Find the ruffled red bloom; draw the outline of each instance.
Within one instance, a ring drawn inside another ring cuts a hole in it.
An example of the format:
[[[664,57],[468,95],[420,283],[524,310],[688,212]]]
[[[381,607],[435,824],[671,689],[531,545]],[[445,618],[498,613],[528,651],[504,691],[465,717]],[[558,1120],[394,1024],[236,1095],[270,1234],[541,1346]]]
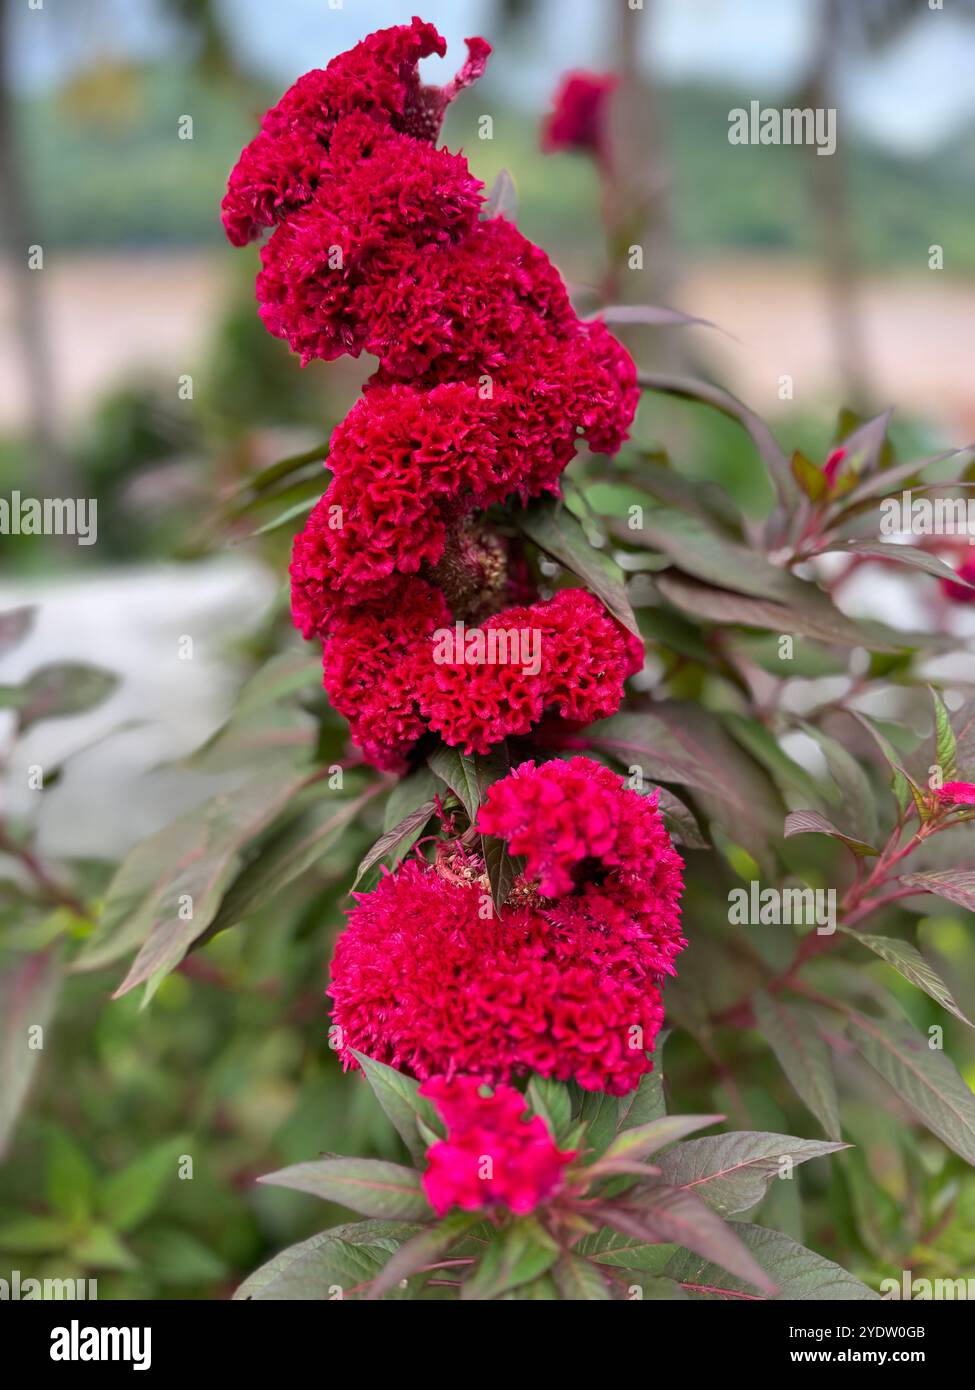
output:
[[[969,604],[975,602],[975,588],[943,578],[940,582],[942,590],[947,596],[955,602]],[[971,558],[962,563],[958,568],[957,572],[961,579],[969,581],[970,584],[975,585],[975,558]]]
[[[415,574],[438,563],[444,552],[448,525],[509,488],[495,430],[495,408],[468,385],[446,383],[426,393],[402,386],[375,388],[360,399],[333,433],[328,456],[334,479],[295,539],[291,563],[292,607],[295,623],[306,636],[325,635],[335,614],[353,604],[381,598],[387,581],[393,574]]]
[[[243,151],[232,173],[222,207],[225,230],[234,245],[244,245],[266,227],[293,213],[311,197],[328,166],[332,137],[337,121],[353,112],[363,113],[381,130],[392,130],[430,144],[437,138],[445,109],[458,92],[482,75],[491,48],[482,38],[467,39],[468,59],[458,76],[443,89],[421,85],[417,65],[421,58],[446,52],[445,42],[433,26],[416,19],[410,24],[378,31],[331,61],[325,69],[308,72],[264,116],[258,136]]]
[[[612,618],[593,595],[581,590],[562,590],[550,601],[500,611],[478,627],[464,629],[464,642],[456,642],[456,628],[441,591],[419,578],[398,578],[386,583],[381,598],[331,615],[329,635],[323,646],[324,687],[335,710],[349,720],[351,736],[371,763],[386,770],[399,768],[414,742],[429,729],[467,753],[484,753],[508,737],[529,735],[544,718],[551,716],[575,726],[615,713],[622,699],[624,680],[643,665],[643,645]],[[310,609],[301,602],[295,616],[309,621]],[[471,649],[481,634],[484,654]]]
[[[500,914],[492,913],[484,862],[456,853],[455,862],[433,868],[414,858],[359,898],[335,950],[330,991],[346,1064],[354,1066],[353,1049],[421,1078],[467,1072],[495,1083],[533,1071],[561,1080],[576,1079],[582,1087],[624,1095],[651,1067],[648,1055],[664,1017],[659,986],[685,943],[680,934],[681,859],[672,847],[652,802],[626,791],[636,820],[642,819],[649,850],[641,871],[595,866],[591,878],[579,873],[573,894],[555,899],[537,898],[528,880],[520,880]]]
[[[507,737],[525,735],[547,712],[569,721],[587,723],[615,712],[622,699],[624,680],[643,666],[643,645],[606,612],[599,600],[585,590],[568,589],[560,591],[549,601],[496,614],[482,625],[483,632],[502,631],[518,638],[511,643],[519,657],[502,663],[472,663],[457,652],[453,660],[438,661],[434,647],[418,665],[417,688],[420,707],[431,728],[449,745],[461,747],[465,753],[484,753]],[[538,671],[531,670],[531,657],[537,653]]]
[[[576,1155],[575,1151],[559,1151],[540,1116],[525,1120],[528,1107],[523,1097],[511,1087],[499,1085],[489,1097],[482,1094],[485,1085],[475,1076],[433,1077],[420,1088],[420,1094],[432,1101],[447,1124],[448,1137],[427,1149],[429,1165],[422,1179],[426,1194],[439,1217],[455,1206],[471,1212],[501,1205],[518,1214],[525,1214],[563,1189],[565,1167]]]
[[[352,610],[336,620],[332,633],[323,646],[323,685],[334,709],[349,721],[351,735],[371,764],[385,770],[400,770],[407,753],[427,728],[417,703],[415,669],[416,650],[429,644],[433,631],[451,621],[441,592],[414,577],[389,582],[382,600]]]
[[[470,173],[465,158],[380,128],[359,112],[338,122],[333,135],[328,169],[317,180],[313,195],[278,228],[262,251],[263,269],[256,283],[261,316],[269,332],[286,339],[305,364],[314,358],[330,360],[346,353],[356,356],[364,349],[380,355],[387,344],[389,327],[376,312],[376,304],[400,262],[425,255],[470,233],[477,223],[483,185]]]
[[[577,757],[565,762],[550,762],[538,768],[531,762],[524,763],[505,778],[492,786],[477,819],[481,831],[504,838],[514,854],[527,858],[526,874],[539,878],[540,891],[547,896],[561,896],[572,891],[580,871],[591,872],[594,861],[628,881],[640,875],[659,853],[670,854],[670,845],[657,813],[656,798],[646,799],[623,787],[617,774],[589,758]]]
[[[952,781],[944,783],[938,791],[937,795],[942,802],[949,805],[975,805],[975,784],[962,781]]]
[[[554,99],[554,108],[543,125],[542,148],[547,152],[566,150],[583,150],[604,159],[608,147],[607,110],[610,96],[619,82],[615,74],[597,74],[580,71],[567,74],[562,80]]]

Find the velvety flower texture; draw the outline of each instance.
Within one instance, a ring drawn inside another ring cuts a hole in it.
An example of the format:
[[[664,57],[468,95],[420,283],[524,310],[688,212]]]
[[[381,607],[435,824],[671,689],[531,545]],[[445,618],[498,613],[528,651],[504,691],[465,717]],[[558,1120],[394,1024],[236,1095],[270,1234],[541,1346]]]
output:
[[[540,891],[551,898],[572,892],[578,877],[590,871],[594,861],[640,889],[643,869],[663,843],[655,799],[641,800],[621,786],[620,778],[608,768],[582,756],[564,762],[551,762],[536,769],[532,762],[523,763],[506,778],[494,784],[480,810],[477,823],[482,832],[506,839],[512,853],[526,858],[526,874],[539,880]]]
[[[606,157],[608,145],[607,124],[607,110],[610,95],[617,85],[619,79],[613,74],[601,74],[579,71],[565,75],[554,97],[554,107],[543,126],[542,147],[546,152],[566,150],[583,150],[601,158]]]
[[[550,846],[546,853],[553,868],[575,871],[573,892],[560,897],[546,897],[528,875],[517,882],[500,914],[492,910],[483,861],[457,847],[432,865],[409,859],[358,899],[334,953],[330,991],[334,1022],[342,1029],[344,1063],[355,1066],[352,1048],[420,1078],[468,1072],[493,1084],[533,1071],[618,1095],[632,1090],[652,1067],[648,1056],[664,1017],[660,986],[684,944],[680,931],[681,864],[652,800],[624,789],[617,777],[622,803],[638,823],[645,849],[640,869],[593,862],[584,867],[576,857],[586,818],[585,805],[577,806],[577,825],[564,860]],[[527,799],[533,779],[551,780],[551,773],[523,765],[514,779]]]
[[[950,781],[944,783],[938,791],[938,798],[947,805],[975,805],[975,784],[962,781]]]
[[[433,25],[414,19],[412,23],[375,32],[347,52],[337,55],[324,70],[314,70],[302,76],[264,116],[258,135],[243,151],[231,175],[222,207],[225,230],[234,245],[243,245],[308,201],[329,169],[330,146],[337,122],[352,113],[364,113],[378,129],[404,133],[419,141],[433,142],[437,138],[446,106],[465,87],[482,75],[491,48],[482,38],[468,40],[469,59],[457,77],[443,89],[422,86],[418,73],[418,60],[436,54],[443,57],[447,46]]]
[[[953,602],[968,604],[975,603],[975,588],[946,579],[940,581],[942,590]],[[971,558],[962,563],[958,568],[957,574],[962,578],[975,586],[975,558]]]
[[[433,1077],[420,1088],[420,1094],[431,1100],[447,1124],[448,1136],[427,1149],[429,1165],[422,1179],[427,1197],[439,1217],[455,1206],[470,1212],[502,1205],[517,1214],[524,1214],[559,1193],[564,1184],[564,1168],[576,1156],[575,1151],[559,1151],[541,1118],[525,1119],[528,1107],[522,1095],[509,1086],[498,1086],[490,1096],[485,1096],[483,1083],[475,1076]]]
[[[546,714],[581,725],[615,712],[621,701],[625,679],[643,666],[643,644],[617,622],[594,596],[583,590],[560,590],[550,601],[504,610],[487,619],[479,630],[526,634],[508,662],[472,664],[455,646],[455,660],[437,662],[438,645],[433,634],[455,629],[441,591],[421,579],[396,581],[383,599],[356,609],[337,620],[323,648],[324,685],[334,708],[349,720],[351,735],[374,765],[396,770],[421,734],[429,729],[467,753],[484,753],[507,737],[528,735]],[[537,670],[520,657],[537,653]]]
[[[295,541],[291,566],[293,619],[306,637],[324,641],[325,687],[371,762],[392,769],[427,728],[470,752],[483,752],[510,733],[526,733],[547,712],[575,722],[613,713],[626,676],[639,665],[632,644],[594,601],[580,598],[565,627],[558,608],[505,609],[517,596],[504,575],[517,564],[501,536],[484,533],[486,509],[559,492],[559,479],[582,439],[594,450],[613,454],[625,439],[639,400],[636,369],[628,353],[600,321],[579,321],[560,275],[543,252],[501,216],[482,221],[483,193],[463,157],[435,146],[446,104],[483,71],[490,48],[482,39],[468,39],[469,61],[444,89],[420,84],[417,63],[446,49],[434,26],[418,20],[379,32],[298,81],[268,113],[232,173],[222,211],[229,238],[241,245],[267,227],[275,228],[263,251],[258,297],[263,322],[307,362],[369,351],[379,364],[362,397],[331,437],[330,484]],[[429,633],[454,616],[522,629],[538,625],[546,648],[543,672],[529,675],[517,667],[434,666]],[[458,594],[457,555],[474,556],[465,567]]]

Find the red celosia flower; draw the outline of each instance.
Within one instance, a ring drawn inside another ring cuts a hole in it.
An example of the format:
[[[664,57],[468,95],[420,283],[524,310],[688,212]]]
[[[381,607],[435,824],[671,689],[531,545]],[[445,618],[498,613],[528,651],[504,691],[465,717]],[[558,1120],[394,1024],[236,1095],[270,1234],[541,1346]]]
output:
[[[962,781],[952,781],[944,783],[938,791],[938,797],[943,803],[951,805],[975,805],[975,784]]]
[[[498,915],[492,912],[483,862],[457,851],[453,861],[434,867],[410,859],[358,900],[335,950],[330,991],[347,1065],[353,1065],[352,1048],[421,1078],[467,1072],[497,1083],[531,1071],[619,1095],[633,1089],[651,1066],[647,1056],[664,1017],[659,986],[685,943],[680,934],[681,859],[670,843],[653,803],[626,791],[647,852],[641,870],[596,865],[589,881],[578,864],[574,892],[557,900],[534,896],[526,880]]]
[[[554,108],[543,126],[542,147],[546,152],[565,150],[586,150],[601,159],[606,157],[608,149],[607,112],[610,95],[617,85],[619,79],[613,74],[602,75],[582,71],[566,74],[555,95]]]
[[[325,69],[307,72],[263,118],[259,135],[246,147],[231,174],[222,209],[226,234],[235,245],[243,245],[266,227],[293,213],[310,198],[328,167],[332,137],[337,121],[353,112],[363,113],[381,130],[391,130],[431,143],[436,139],[447,103],[482,74],[491,48],[482,38],[467,39],[469,57],[459,75],[443,89],[424,87],[419,81],[417,61],[434,53],[443,56],[447,45],[434,27],[415,18],[413,23],[376,32],[329,63]]]
[[[328,171],[318,178],[314,194],[278,228],[263,250],[257,293],[262,319],[270,332],[285,339],[305,364],[314,357],[330,360],[344,353],[356,355],[364,349],[381,356],[390,330],[378,309],[403,260],[420,258],[474,230],[484,187],[470,172],[464,158],[390,131],[381,131],[366,117],[358,113],[340,120],[333,134]]]
[[[943,578],[940,582],[943,592],[954,601],[960,603],[975,603],[975,588]],[[969,581],[970,584],[975,585],[975,558],[970,558],[960,565],[957,572],[961,579]]]
[[[416,578],[402,578],[388,583],[382,600],[356,608],[336,620],[331,634],[323,646],[323,685],[335,710],[349,721],[351,735],[371,764],[384,770],[399,770],[408,752],[427,727],[417,704],[415,661],[416,649],[430,643],[433,631],[450,623],[450,614],[440,591]]]
[[[528,1212],[562,1190],[565,1166],[577,1155],[575,1151],[559,1151],[541,1117],[525,1118],[528,1107],[523,1097],[511,1087],[499,1085],[490,1096],[483,1095],[484,1084],[472,1076],[438,1077],[426,1081],[419,1093],[433,1101],[447,1125],[448,1136],[427,1149],[429,1164],[422,1180],[428,1199],[440,1217],[455,1206],[470,1212],[501,1205],[520,1215]]]
[[[448,744],[462,747],[465,753],[483,753],[507,737],[527,734],[547,711],[569,721],[587,723],[615,712],[621,703],[624,680],[643,665],[643,644],[625,631],[594,596],[584,590],[568,589],[559,591],[550,601],[500,612],[482,624],[482,631],[518,634],[516,656],[503,662],[471,663],[462,651],[449,661],[438,661],[435,647],[430,643],[418,656],[416,685],[420,707],[431,728]]]
[[[418,578],[398,578],[385,583],[381,596],[359,606],[329,611],[329,634],[323,648],[324,685],[334,708],[349,720],[351,735],[374,766],[397,769],[411,746],[427,729],[468,753],[484,753],[507,737],[528,735],[546,715],[577,725],[613,714],[621,703],[624,680],[643,665],[643,645],[612,618],[593,595],[581,590],[560,590],[552,600],[525,607],[504,609],[464,635],[484,635],[485,652],[482,660],[463,643],[455,643],[449,659],[439,659],[457,631],[440,590]],[[318,596],[309,602],[307,589],[295,588],[295,621],[313,625],[323,613]]]
[[[423,565],[435,566],[444,552],[447,516],[458,517],[507,486],[493,426],[494,407],[472,388],[457,382],[422,392],[401,386],[374,389],[361,398],[333,432],[328,455],[334,479],[295,539],[291,564],[293,616],[305,636],[324,635],[337,608],[380,598],[391,574],[416,574]]]
[[[648,799],[624,788],[617,774],[589,758],[577,757],[565,762],[554,761],[537,768],[529,761],[492,786],[480,810],[477,824],[483,832],[504,838],[514,854],[527,857],[527,875],[539,878],[540,891],[547,896],[560,896],[571,892],[580,873],[592,872],[594,862],[616,873],[620,882],[638,880],[658,855],[672,855],[669,838],[662,829],[655,798]]]

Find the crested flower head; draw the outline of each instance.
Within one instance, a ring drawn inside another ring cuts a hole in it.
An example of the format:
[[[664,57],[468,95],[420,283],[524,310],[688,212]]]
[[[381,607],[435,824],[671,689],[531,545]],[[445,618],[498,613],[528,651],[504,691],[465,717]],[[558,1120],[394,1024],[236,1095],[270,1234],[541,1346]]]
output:
[[[572,892],[577,882],[592,874],[595,867],[639,889],[654,865],[661,874],[671,874],[675,889],[680,883],[680,861],[663,826],[654,797],[646,797],[624,787],[618,774],[588,758],[578,756],[567,761],[553,761],[537,767],[531,762],[524,763],[505,778],[493,784],[479,813],[478,824],[482,832],[504,838],[513,854],[526,857],[526,874],[538,878],[540,891],[551,898]]]
[[[511,1087],[499,1084],[491,1095],[485,1095],[486,1086],[473,1076],[432,1077],[420,1089],[420,1094],[431,1100],[447,1124],[447,1138],[432,1145],[427,1152],[429,1164],[422,1181],[430,1203],[440,1217],[454,1206],[470,1212],[501,1205],[518,1214],[525,1214],[563,1189],[565,1167],[575,1156],[575,1151],[559,1151],[541,1118],[526,1119],[527,1106],[523,1097]]]
[[[333,137],[338,122],[353,113],[364,115],[379,132],[392,131],[409,136],[415,143],[436,141],[448,102],[483,73],[491,47],[481,38],[467,40],[468,60],[455,79],[444,88],[424,87],[419,80],[418,61],[431,55],[445,55],[446,44],[433,25],[414,19],[412,23],[378,31],[330,61],[325,69],[316,69],[302,76],[264,116],[258,135],[243,151],[230,176],[222,208],[224,226],[231,243],[242,246],[257,236],[263,227],[275,225],[309,201],[321,181],[330,175]]]
[[[555,837],[550,816],[544,832],[546,861],[572,863],[571,892],[549,896],[551,877],[535,884],[531,868],[517,881],[501,911],[493,909],[484,861],[459,847],[446,851],[434,866],[411,858],[359,898],[335,950],[330,990],[346,1063],[354,1066],[353,1049],[424,1080],[438,1074],[470,1073],[496,1084],[532,1072],[620,1095],[632,1090],[652,1067],[648,1056],[664,1016],[660,987],[685,943],[680,933],[681,859],[673,849],[651,800],[625,792],[648,822],[615,857],[601,828],[573,826],[565,837]],[[521,768],[515,781],[551,786],[544,769]],[[602,848],[608,863],[579,857],[582,848]],[[638,866],[636,840],[647,848]]]

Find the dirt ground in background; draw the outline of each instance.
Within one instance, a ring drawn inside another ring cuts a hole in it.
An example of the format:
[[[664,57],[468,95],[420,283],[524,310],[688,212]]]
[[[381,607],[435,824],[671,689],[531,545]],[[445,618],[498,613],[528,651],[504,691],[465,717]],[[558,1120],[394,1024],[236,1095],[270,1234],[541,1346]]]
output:
[[[183,253],[102,257],[72,256],[37,273],[43,276],[47,327],[55,365],[57,400],[51,404],[63,429],[75,424],[103,392],[129,375],[170,373],[175,377],[198,368],[210,326],[223,303],[231,266],[225,254]],[[820,281],[815,268],[789,260],[741,258],[696,265],[687,271],[673,307],[708,318],[733,335],[737,342],[701,327],[661,330],[692,335],[695,351],[708,354],[722,380],[760,412],[772,417],[782,409],[778,381],[783,372],[793,376],[795,403],[812,409],[821,403],[832,413],[844,395],[834,369],[830,330]],[[936,419],[959,444],[975,436],[975,402],[972,395],[975,282],[954,280],[940,271],[864,280],[860,292],[869,374],[878,401]],[[14,429],[23,420],[24,379],[12,322],[10,275],[0,271],[0,430]]]

